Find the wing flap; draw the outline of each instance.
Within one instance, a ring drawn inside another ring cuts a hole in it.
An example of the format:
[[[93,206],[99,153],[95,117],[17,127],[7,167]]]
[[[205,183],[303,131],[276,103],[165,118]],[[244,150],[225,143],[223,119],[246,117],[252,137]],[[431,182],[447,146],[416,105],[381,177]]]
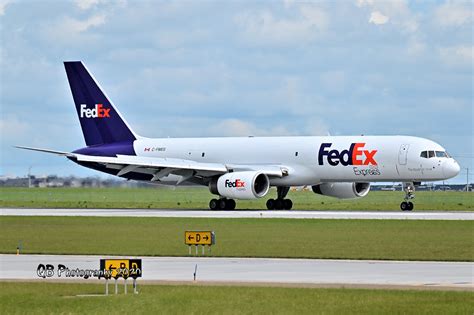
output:
[[[129,165],[134,165],[140,167],[160,168],[179,169],[186,169],[200,171],[208,171],[226,173],[228,170],[224,164],[214,163],[202,163],[189,160],[169,158],[161,158],[141,157],[135,156],[117,155],[117,157],[91,156],[88,155],[74,154],[78,161],[89,162],[93,162],[107,164],[117,164],[126,166]]]

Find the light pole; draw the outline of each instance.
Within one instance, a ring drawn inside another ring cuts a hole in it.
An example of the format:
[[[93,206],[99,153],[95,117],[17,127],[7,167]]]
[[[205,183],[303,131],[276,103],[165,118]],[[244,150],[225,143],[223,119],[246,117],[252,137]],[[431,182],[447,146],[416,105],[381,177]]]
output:
[[[28,173],[28,188],[31,188],[31,170],[32,166],[29,166]]]
[[[469,168],[467,167],[463,167],[461,168],[466,170],[466,186],[465,191],[468,192],[470,191],[469,175]]]
[[[469,192],[469,168],[466,168],[466,192]]]

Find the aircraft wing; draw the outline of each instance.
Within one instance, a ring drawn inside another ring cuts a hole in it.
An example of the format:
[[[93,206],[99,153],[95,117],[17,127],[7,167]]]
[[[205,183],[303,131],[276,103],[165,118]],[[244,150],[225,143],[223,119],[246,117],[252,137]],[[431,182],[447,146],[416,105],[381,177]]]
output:
[[[226,173],[230,171],[249,171],[247,170],[259,171],[271,177],[280,177],[288,175],[288,169],[277,165],[252,165],[230,164],[212,163],[198,162],[184,159],[168,158],[144,157],[125,155],[118,155],[114,157],[85,155],[81,154],[53,150],[20,146],[15,146],[18,148],[65,156],[78,162],[93,163],[97,163],[105,166],[108,168],[117,170],[116,176],[123,176],[130,172],[135,172],[152,175],[151,181],[159,181],[163,178],[171,174],[180,176],[179,184],[196,176],[202,178],[210,177]]]
[[[146,157],[123,155],[118,155],[115,157],[93,156],[88,155],[74,154],[74,158],[81,162],[91,162],[103,164],[110,168],[120,169],[116,176],[122,176],[129,172],[139,172],[148,173],[152,172],[154,176],[152,181],[159,180],[163,177],[172,174],[182,175],[183,171],[192,171],[194,175],[205,177],[222,174],[232,171],[240,171],[249,170],[260,171],[271,177],[281,177],[287,175],[288,170],[279,166],[265,165],[244,165],[232,164],[210,163],[199,162],[183,159],[168,158]],[[188,180],[191,176],[184,175]]]
[[[128,166],[129,165],[140,167],[163,168],[181,169],[203,171],[210,171],[224,173],[228,172],[228,170],[224,164],[214,163],[203,163],[182,159],[166,158],[144,157],[124,155],[117,155],[116,157],[94,156],[78,154],[74,154],[78,161],[85,162],[94,162],[104,164],[115,164]]]

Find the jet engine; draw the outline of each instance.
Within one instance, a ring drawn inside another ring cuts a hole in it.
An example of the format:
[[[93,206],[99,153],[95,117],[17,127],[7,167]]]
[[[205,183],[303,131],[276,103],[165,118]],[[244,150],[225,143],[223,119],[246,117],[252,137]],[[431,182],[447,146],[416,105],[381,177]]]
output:
[[[347,182],[340,182],[336,183],[324,183],[317,185],[311,187],[314,193],[322,195],[329,196],[341,199],[345,199],[358,198],[364,197],[369,193],[370,189],[370,183],[357,182],[351,183]]]
[[[268,193],[270,186],[270,182],[268,176],[264,173],[253,171],[243,171],[241,172],[237,172],[227,173],[210,181],[209,186],[211,193],[222,196],[222,197],[240,199],[255,199],[263,197]]]

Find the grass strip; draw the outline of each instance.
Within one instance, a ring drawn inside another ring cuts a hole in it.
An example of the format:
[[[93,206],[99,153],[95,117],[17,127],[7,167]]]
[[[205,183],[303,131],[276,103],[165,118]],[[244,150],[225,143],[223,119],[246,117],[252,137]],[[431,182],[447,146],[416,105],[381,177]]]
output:
[[[208,209],[209,200],[216,197],[211,194],[208,189],[203,187],[170,189],[170,188],[67,188],[8,188],[2,187],[0,191],[0,207],[18,208],[144,208]],[[387,210],[400,211],[399,206],[405,194],[399,191],[377,191],[371,192],[364,198],[353,200],[341,200],[316,194],[311,191],[290,191],[288,197],[294,201],[294,209],[303,210]],[[448,211],[452,210],[461,211],[474,211],[474,198],[472,193],[448,191],[416,192],[415,211],[432,210]],[[265,198],[250,201],[246,200],[237,201],[237,209],[266,209],[265,203],[267,199],[276,197],[276,189],[273,188]]]
[[[139,286],[140,294],[97,296],[86,296],[78,297],[77,295],[104,294],[104,285],[96,284],[87,284],[0,282],[0,307],[3,314],[26,313],[30,314],[113,313],[206,314],[374,314],[474,314],[474,305],[471,292],[437,291],[378,290],[358,289],[285,288],[268,287],[192,286],[147,285]],[[121,284],[120,291],[124,290]]]
[[[80,217],[29,217],[1,216],[0,253],[14,253],[20,241],[23,253],[54,254],[134,255],[139,256],[187,256],[188,249],[184,242],[184,230],[211,230],[216,232],[216,244],[212,249],[212,256],[229,257],[278,257],[301,258],[405,260],[462,261],[474,261],[474,221],[400,220],[368,220],[264,219],[177,218]]]

